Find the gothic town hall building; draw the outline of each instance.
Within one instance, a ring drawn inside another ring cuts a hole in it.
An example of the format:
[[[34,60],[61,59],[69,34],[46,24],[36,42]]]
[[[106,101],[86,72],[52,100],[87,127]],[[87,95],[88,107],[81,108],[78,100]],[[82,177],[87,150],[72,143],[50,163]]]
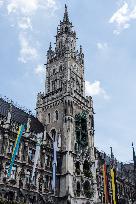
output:
[[[84,56],[81,45],[77,51],[76,41],[77,37],[69,18],[66,5],[63,19],[57,29],[55,48],[54,50],[50,44],[47,54],[46,72],[45,93],[39,93],[37,98],[36,111],[36,117],[19,108],[10,102],[0,98],[0,198],[8,202],[13,200],[17,203],[42,204],[88,204],[100,202],[100,195],[103,200],[103,194],[98,191],[97,176],[97,164],[95,156],[94,139],[94,114],[92,96],[85,96],[84,61]],[[16,140],[18,133],[18,129],[21,124],[25,124],[26,128],[22,133],[17,152],[12,161],[12,171],[11,168],[11,159],[15,150]]]
[[[55,195],[58,196],[60,204],[67,203],[66,201],[73,203],[85,203],[89,200],[93,199],[95,188],[95,176],[90,173],[89,177],[85,176],[84,170],[88,171],[88,167],[91,163],[91,168],[94,168],[94,134],[93,111],[93,103],[91,97],[85,97],[84,61],[84,55],[82,51],[82,47],[80,45],[80,50],[77,50],[76,43],[76,33],[73,29],[72,23],[69,20],[67,9],[66,6],[63,20],[57,29],[56,42],[55,50],[52,50],[51,43],[47,54],[45,94],[39,94],[37,102],[37,116],[41,123],[44,125],[46,133],[51,138],[58,141],[58,155],[59,155],[57,163],[57,174],[55,190]],[[80,195],[77,199],[76,194]],[[77,168],[80,172],[76,172]]]

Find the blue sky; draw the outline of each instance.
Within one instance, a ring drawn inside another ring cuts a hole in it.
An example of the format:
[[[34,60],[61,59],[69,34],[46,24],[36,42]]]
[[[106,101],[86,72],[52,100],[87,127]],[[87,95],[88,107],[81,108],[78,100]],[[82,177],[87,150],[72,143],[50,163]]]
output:
[[[132,140],[136,144],[136,93],[135,89],[136,85],[136,56],[135,52],[136,44],[135,36],[136,30],[136,0],[83,0],[9,0],[0,0],[0,95],[6,96],[19,104],[28,108],[34,111],[37,93],[40,91],[44,92],[45,69],[43,65],[46,61],[46,52],[49,46],[49,42],[55,43],[56,28],[63,16],[65,2],[68,5],[69,15],[77,33],[78,38],[78,45],[82,44],[85,55],[85,64],[86,92],[93,96],[95,113],[95,144],[100,150],[104,150],[110,154],[110,146],[113,146],[113,151],[117,159],[124,161],[132,161],[132,151],[131,146]]]

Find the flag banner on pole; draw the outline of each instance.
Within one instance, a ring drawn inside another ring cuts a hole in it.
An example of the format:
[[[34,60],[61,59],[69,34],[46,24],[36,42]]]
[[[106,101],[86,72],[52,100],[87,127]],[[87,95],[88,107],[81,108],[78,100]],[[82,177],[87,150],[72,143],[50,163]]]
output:
[[[56,182],[56,174],[57,160],[57,141],[54,141],[53,148],[54,149],[53,156],[53,175],[52,188],[54,191],[55,194]]]
[[[37,136],[36,152],[35,153],[34,163],[32,173],[32,179],[31,179],[33,183],[34,179],[34,175],[36,170],[36,168],[40,154],[42,139],[42,133],[39,133]]]
[[[13,165],[14,165],[15,157],[18,152],[20,141],[22,135],[25,128],[24,125],[21,125],[19,128],[18,134],[16,139],[13,151],[10,164],[8,171],[8,177],[10,177]]]
[[[103,171],[104,185],[104,191],[105,203],[109,203],[108,192],[108,183],[107,174],[107,170],[106,163],[104,163],[103,167]]]
[[[117,195],[116,182],[116,176],[115,169],[112,168],[111,171],[112,187],[112,194],[113,200],[113,204],[117,204]]]

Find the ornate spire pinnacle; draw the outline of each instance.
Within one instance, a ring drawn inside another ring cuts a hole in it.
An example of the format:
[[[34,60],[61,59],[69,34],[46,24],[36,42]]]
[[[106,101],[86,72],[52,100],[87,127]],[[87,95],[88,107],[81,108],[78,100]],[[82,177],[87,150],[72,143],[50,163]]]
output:
[[[50,41],[49,50],[52,50],[51,42]]]
[[[47,52],[47,56],[49,54],[51,54],[52,50],[51,41],[49,47],[49,48]]]
[[[82,46],[80,44],[80,54],[82,54]]]
[[[67,5],[65,3],[65,11],[64,15],[63,22],[69,22],[69,18],[67,9]]]

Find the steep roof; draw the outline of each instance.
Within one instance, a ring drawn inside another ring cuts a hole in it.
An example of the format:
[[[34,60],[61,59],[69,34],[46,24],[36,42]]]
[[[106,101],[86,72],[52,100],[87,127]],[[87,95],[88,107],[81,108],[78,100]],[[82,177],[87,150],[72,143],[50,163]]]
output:
[[[44,131],[44,128],[42,124],[37,118],[21,109],[22,108],[19,108],[14,105],[12,105],[11,120],[20,124],[27,124],[28,117],[30,117],[31,118],[30,131],[32,131],[36,133],[39,133]],[[6,101],[2,98],[0,96],[0,115],[7,117],[8,116],[8,112],[10,107],[10,103]]]

